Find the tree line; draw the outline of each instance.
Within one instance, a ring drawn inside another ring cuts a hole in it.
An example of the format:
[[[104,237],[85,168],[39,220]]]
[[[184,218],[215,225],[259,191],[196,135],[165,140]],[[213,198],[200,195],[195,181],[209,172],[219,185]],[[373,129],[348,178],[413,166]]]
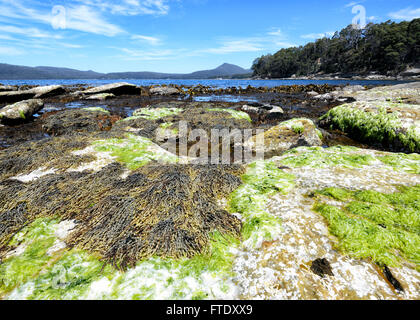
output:
[[[390,21],[379,24],[370,23],[363,29],[355,28],[351,24],[330,38],[325,37],[302,46],[283,49],[274,54],[265,55],[255,60],[252,67],[255,76],[267,78],[285,78],[293,75],[302,76],[312,75],[317,73],[362,74],[375,71],[384,74],[395,75],[411,66],[418,66],[420,62],[420,19],[415,19],[410,22],[405,21],[398,23]]]

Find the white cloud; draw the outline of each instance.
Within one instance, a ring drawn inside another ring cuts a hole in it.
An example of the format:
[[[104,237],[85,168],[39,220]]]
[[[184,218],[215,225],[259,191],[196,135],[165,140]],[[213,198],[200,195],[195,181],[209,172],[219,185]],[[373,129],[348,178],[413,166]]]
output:
[[[87,32],[109,36],[114,36],[124,31],[118,26],[113,24],[106,21],[98,12],[94,11],[89,7],[84,5],[72,7],[66,10],[66,28],[80,31]]]
[[[417,18],[420,18],[420,8],[418,8],[414,9],[410,7],[398,11],[389,13],[389,17],[390,17],[393,19],[399,20],[403,20],[410,21]]]
[[[101,11],[86,5],[68,5],[64,7],[65,10],[62,18],[65,19],[65,29],[69,29],[74,30],[98,34],[108,36],[114,36],[125,31],[120,28],[120,27],[107,21],[101,14]],[[38,22],[52,26],[55,17],[51,11],[51,6],[46,10],[36,9],[30,8],[24,5],[18,0],[11,2],[7,0],[0,0],[0,3],[8,5],[6,6],[0,6],[0,15],[7,18],[20,19],[25,23],[29,21]],[[7,10],[3,10],[3,8],[7,8]]]
[[[0,46],[0,55],[9,56],[22,55],[24,52],[18,49],[11,47],[6,47]]]
[[[366,1],[365,0],[361,0],[359,1],[354,1],[347,3],[344,7],[346,8],[353,7],[362,3]]]
[[[187,49],[177,49],[155,50],[149,50],[151,51],[144,50],[140,50],[125,48],[112,48],[122,51],[123,55],[118,56],[118,58],[131,61],[143,61],[162,60],[175,59],[180,57],[180,55],[185,55]]]
[[[282,29],[274,29],[266,34],[277,37],[284,37],[284,35],[282,31],[280,30]]]
[[[38,30],[40,29],[34,28],[25,28],[7,25],[0,25],[0,31],[6,33],[23,35],[32,38],[45,38],[52,39],[50,38],[58,39],[63,38],[59,35],[56,35],[49,33]]]
[[[155,37],[140,35],[132,35],[131,39],[134,40],[146,41],[148,43],[152,45],[158,45],[162,42],[161,41],[159,38]]]
[[[316,39],[320,39],[326,37],[331,37],[336,33],[334,32],[327,32],[323,33],[313,33],[302,35],[301,34],[301,38],[306,39],[311,39],[315,40]]]
[[[77,0],[77,2],[94,7],[96,7],[103,11],[107,11],[113,14],[136,16],[137,15],[167,15],[170,8],[168,4],[168,0],[122,0],[118,1],[106,0]]]

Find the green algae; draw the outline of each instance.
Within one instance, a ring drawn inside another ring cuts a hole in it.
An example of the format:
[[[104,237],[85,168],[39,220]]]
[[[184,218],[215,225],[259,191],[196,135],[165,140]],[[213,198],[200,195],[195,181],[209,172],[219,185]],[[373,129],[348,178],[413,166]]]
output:
[[[338,248],[356,258],[368,258],[381,265],[399,267],[401,259],[405,259],[415,264],[420,271],[420,199],[420,185],[412,187],[399,187],[397,192],[390,194],[384,194],[379,192],[362,190],[354,191],[335,188],[329,188],[316,192],[320,195],[329,197],[341,201],[346,200],[342,207],[338,207],[321,202],[314,205],[314,210],[320,213],[328,221],[330,233],[338,238]]]
[[[100,107],[89,107],[87,108],[82,108],[81,110],[89,111],[94,112],[101,112],[105,113],[109,115],[110,113],[110,112]]]
[[[289,174],[280,169],[272,162],[259,161],[249,165],[246,175],[241,176],[244,184],[231,194],[230,198],[229,207],[230,211],[241,214],[244,221],[242,233],[244,240],[250,240],[251,245],[255,245],[260,237],[268,241],[274,239],[276,232],[280,231],[281,220],[267,213],[266,208],[266,202],[270,196],[280,193],[284,194],[291,190],[294,186],[294,175]]]
[[[19,113],[20,117],[24,120],[26,119],[26,117],[23,111],[20,110]]]
[[[251,117],[246,113],[241,111],[237,111],[232,109],[224,108],[208,108],[207,111],[214,112],[221,112],[228,113],[230,114],[232,118],[241,120],[242,119],[246,120],[251,123],[252,121]]]
[[[398,169],[412,173],[420,174],[420,154],[405,154],[397,153],[395,154],[390,154],[377,157],[380,161],[389,166],[394,168],[396,170]]]
[[[43,218],[37,220],[22,230],[13,237],[9,244],[9,248],[19,247],[24,249],[22,253],[5,259],[0,263],[0,296],[1,296],[35,276],[43,269],[45,265],[51,258],[47,253],[48,249],[53,245],[56,239],[54,235],[54,227],[58,222],[58,220],[47,218]]]
[[[83,251],[73,249],[65,253],[61,258],[52,265],[47,267],[40,276],[35,279],[32,284],[34,289],[26,299],[45,300],[63,300],[78,299],[84,295],[89,289],[92,283],[100,277],[105,275],[111,277],[113,269],[110,265],[105,266],[98,258]]]
[[[300,167],[310,167],[323,168],[335,166],[350,167],[350,168],[354,167],[359,168],[372,163],[376,159],[371,155],[365,154],[361,154],[357,152],[359,149],[352,147],[335,146],[327,149],[320,147],[300,147],[289,151],[284,154],[279,161],[281,164],[295,168]]]
[[[94,142],[95,150],[99,152],[108,152],[120,162],[126,165],[131,170],[137,169],[147,164],[152,161],[160,161],[172,163],[176,163],[179,159],[174,155],[172,155],[159,148],[150,140],[146,138],[130,134],[126,134],[126,138],[101,140]]]
[[[373,144],[381,144],[385,146],[399,142],[407,150],[411,152],[418,152],[420,149],[420,138],[416,132],[414,127],[408,129],[404,129],[397,113],[388,113],[386,109],[382,106],[379,107],[377,112],[370,112],[358,109],[345,104],[330,110],[327,114],[320,118],[320,120],[326,120],[332,130],[337,128],[362,142]]]
[[[304,131],[304,126],[301,124],[296,124],[292,125],[292,130],[297,134],[302,134]]]
[[[156,120],[170,116],[179,114],[179,113],[183,111],[183,109],[177,108],[144,108],[136,110],[133,114],[133,117],[142,118],[150,120]]]

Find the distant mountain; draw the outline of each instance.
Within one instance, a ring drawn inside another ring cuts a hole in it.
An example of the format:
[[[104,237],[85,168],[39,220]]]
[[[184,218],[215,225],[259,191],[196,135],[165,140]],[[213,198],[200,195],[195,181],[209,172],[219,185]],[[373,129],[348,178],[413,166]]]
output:
[[[246,70],[238,66],[232,64],[228,64],[226,63],[212,70],[207,70],[194,72],[188,75],[185,75],[193,79],[205,79],[212,78],[225,77],[229,77],[235,75],[239,75],[251,73],[253,72],[250,70]]]
[[[253,72],[251,70],[247,70],[235,65],[226,63],[214,69],[210,70],[199,71],[187,74],[174,74],[166,73],[144,72],[127,72],[111,73],[105,74],[92,71],[82,71],[66,68],[44,67],[30,67],[4,64],[0,64],[0,79],[9,80],[38,79],[200,79],[242,77]]]

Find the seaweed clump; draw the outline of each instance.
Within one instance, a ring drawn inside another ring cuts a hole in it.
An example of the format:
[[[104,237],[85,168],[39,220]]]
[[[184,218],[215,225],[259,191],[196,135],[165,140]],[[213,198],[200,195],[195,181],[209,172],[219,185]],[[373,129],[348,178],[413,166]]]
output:
[[[120,120],[120,117],[115,115],[110,115],[108,111],[100,108],[84,108],[86,109],[66,110],[51,115],[43,119],[43,123],[42,127],[44,131],[51,136],[72,135],[83,132],[84,133],[88,132],[107,131],[111,130],[113,124]]]
[[[14,196],[0,202],[1,217],[7,222],[0,231],[0,252],[6,252],[5,247],[16,232],[38,218],[55,217],[64,220],[74,219],[78,225],[66,241],[69,247],[75,247],[99,254],[106,261],[122,269],[135,265],[138,261],[155,256],[166,258],[190,258],[208,250],[212,233],[217,232],[223,235],[239,238],[241,230],[241,221],[220,207],[217,201],[229,194],[241,184],[240,176],[243,172],[243,167],[231,165],[222,166],[174,165],[162,166],[147,165],[138,169],[125,179],[121,178],[125,169],[121,164],[113,163],[96,173],[80,172],[47,175],[27,184],[5,181],[0,186],[2,194],[13,194]]]

